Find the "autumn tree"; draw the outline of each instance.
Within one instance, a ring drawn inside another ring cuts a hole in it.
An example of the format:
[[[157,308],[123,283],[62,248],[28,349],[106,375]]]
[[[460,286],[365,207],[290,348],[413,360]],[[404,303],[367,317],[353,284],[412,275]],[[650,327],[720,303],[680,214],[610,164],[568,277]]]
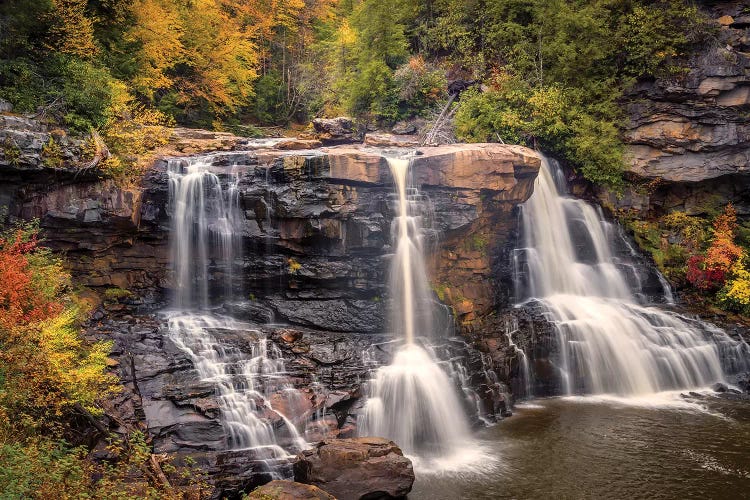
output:
[[[743,250],[735,241],[735,232],[737,225],[736,211],[732,204],[728,204],[723,213],[716,218],[713,225],[713,238],[705,255],[695,255],[689,259],[688,264],[687,278],[689,282],[699,289],[708,290],[716,290],[724,285],[730,272],[740,260],[743,254]]]
[[[174,83],[170,73],[175,67],[186,55],[182,40],[184,32],[182,21],[176,3],[172,0],[135,0],[132,6],[132,10],[135,22],[125,35],[126,40],[135,42],[139,45],[139,49],[133,56],[138,69],[132,80],[135,89],[153,101],[156,91],[170,88]]]
[[[79,57],[83,59],[91,59],[98,53],[94,38],[94,26],[93,21],[86,13],[87,0],[53,0],[53,8],[49,15],[51,22],[48,38],[50,46],[60,53]]]

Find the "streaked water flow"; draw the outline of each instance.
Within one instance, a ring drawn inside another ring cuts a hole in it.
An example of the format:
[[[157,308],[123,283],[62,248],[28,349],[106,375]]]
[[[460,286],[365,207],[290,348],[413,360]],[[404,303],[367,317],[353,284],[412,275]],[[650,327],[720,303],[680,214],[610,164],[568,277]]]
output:
[[[432,317],[434,302],[430,292],[423,254],[419,193],[408,185],[410,160],[389,158],[388,162],[396,185],[397,201],[397,214],[392,225],[392,237],[395,247],[392,259],[389,285],[393,303],[390,320],[392,330],[403,342],[390,365],[379,368],[370,384],[370,396],[359,424],[360,435],[385,436],[395,441],[408,454],[415,458],[417,465],[433,470],[452,467],[476,456],[466,452],[473,446],[466,416],[461,404],[456,386],[429,348],[430,340],[437,340],[440,336],[433,326]],[[446,369],[451,369],[450,363],[442,363]]]
[[[532,196],[522,207],[524,245],[515,252],[516,295],[524,299],[541,303],[549,319],[554,323],[558,337],[560,375],[565,393],[610,393],[629,396],[648,394],[674,389],[702,387],[723,380],[727,372],[747,367],[748,345],[733,340],[720,329],[656,307],[648,307],[639,303],[640,290],[632,290],[626,278],[627,263],[618,262],[611,249],[612,227],[591,204],[565,196],[561,170],[545,158]]]
[[[168,163],[170,204],[172,213],[171,240],[175,287],[174,311],[165,312],[169,334],[174,343],[189,356],[201,380],[215,386],[228,449],[257,449],[265,458],[280,458],[288,456],[287,450],[297,451],[307,445],[292,420],[306,415],[286,415],[270,401],[293,414],[301,395],[288,383],[281,351],[259,331],[229,317],[214,314],[209,310],[222,294],[225,300],[234,298],[232,270],[235,258],[239,257],[240,210],[238,189],[239,175],[236,167],[218,167],[213,164],[223,156],[217,153],[186,159],[175,159]],[[248,349],[241,349],[222,340],[226,334],[238,332],[248,341]],[[220,284],[212,280],[216,275]]]

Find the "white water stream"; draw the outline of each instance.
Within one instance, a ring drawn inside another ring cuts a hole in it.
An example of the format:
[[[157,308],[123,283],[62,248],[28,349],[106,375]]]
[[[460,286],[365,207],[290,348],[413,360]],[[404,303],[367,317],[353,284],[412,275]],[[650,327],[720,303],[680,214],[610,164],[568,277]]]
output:
[[[209,308],[218,294],[223,293],[225,298],[232,298],[232,266],[239,252],[240,211],[237,187],[239,176],[235,167],[214,167],[214,162],[221,157],[221,153],[192,158],[171,160],[168,166],[172,220],[172,257],[175,279],[174,311],[166,313],[169,334],[174,343],[189,356],[202,382],[214,384],[228,449],[255,449],[261,457],[274,459],[288,456],[287,449],[298,451],[306,446],[293,421],[271,402],[293,414],[300,394],[287,383],[283,359],[278,348],[258,331],[234,319],[210,313]],[[228,334],[241,336],[249,346],[243,350],[222,340]],[[211,277],[223,276],[223,283],[211,283]],[[285,447],[279,445],[278,439],[283,439]]]
[[[517,294],[542,304],[558,335],[560,376],[565,393],[607,394],[634,397],[670,390],[704,387],[724,379],[725,371],[741,368],[747,358],[747,345],[733,340],[719,328],[692,320],[665,310],[640,304],[627,281],[624,271],[628,264],[617,261],[611,250],[611,227],[589,203],[564,196],[564,182],[559,168],[544,157],[533,195],[522,207],[524,245],[516,254],[516,272]]]
[[[392,439],[414,460],[417,467],[433,471],[459,467],[476,458],[478,449],[474,448],[465,412],[461,404],[455,384],[443,367],[450,369],[449,363],[439,364],[427,348],[427,340],[437,336],[432,323],[434,301],[431,295],[422,249],[421,212],[418,205],[421,198],[416,190],[408,185],[410,160],[389,158],[388,162],[396,185],[398,214],[393,220],[391,233],[395,245],[389,283],[393,301],[390,320],[393,332],[403,341],[390,365],[379,368],[370,384],[370,396],[359,424],[361,435],[383,436]]]

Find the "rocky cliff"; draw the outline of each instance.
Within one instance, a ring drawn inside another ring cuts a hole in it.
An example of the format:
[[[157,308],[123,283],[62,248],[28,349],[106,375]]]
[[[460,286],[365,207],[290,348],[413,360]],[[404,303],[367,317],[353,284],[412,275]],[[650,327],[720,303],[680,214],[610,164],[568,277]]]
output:
[[[750,215],[750,125],[748,119],[750,108],[750,13],[745,2],[704,2],[702,8],[713,21],[717,36],[692,55],[686,63],[686,71],[679,76],[639,81],[626,98],[628,119],[624,135],[630,160],[628,172],[637,187],[629,188],[621,198],[600,190],[600,198],[613,207],[642,211],[642,217],[680,210],[692,215],[701,215],[708,209],[733,201],[741,217]]]
[[[373,366],[388,361],[388,348],[372,348],[386,339],[388,296],[386,286],[391,240],[390,225],[396,211],[390,172],[382,150],[359,144],[299,150],[317,143],[283,140],[247,142],[201,135],[198,139],[225,150],[200,156],[225,183],[231,173],[238,175],[242,248],[232,265],[241,269],[228,296],[223,286],[227,264],[218,259],[211,262],[209,285],[217,309],[242,321],[240,328],[212,332],[222,344],[250,354],[255,339],[267,337],[283,357],[290,382],[301,396],[293,412],[302,418],[296,423],[310,439],[353,435],[366,381]],[[189,358],[170,340],[163,317],[150,311],[168,306],[173,285],[169,262],[170,216],[168,167],[196,160],[183,152],[211,147],[181,135],[182,146],[153,165],[138,185],[124,187],[92,174],[81,175],[74,167],[55,168],[25,160],[0,164],[0,194],[10,218],[39,218],[46,244],[64,253],[78,283],[100,292],[105,299],[88,330],[89,337],[115,340],[111,363],[125,389],[115,398],[105,402],[110,428],[116,432],[144,429],[157,450],[195,457],[223,491],[236,491],[270,479],[266,457],[228,451],[215,388],[200,380]],[[540,161],[535,153],[522,147],[489,144],[418,148],[411,167],[413,184],[422,198],[435,294],[454,314],[444,314],[442,326],[451,330],[455,316],[460,332],[468,334],[499,306],[507,305],[507,290],[493,278],[492,270],[504,264],[516,230],[515,207],[530,197]],[[502,389],[486,378],[485,356],[465,342],[455,339],[443,347],[446,359],[457,360],[473,374],[466,382],[478,396],[487,418],[503,412]],[[284,421],[271,411],[267,416],[283,436]],[[286,401],[281,394],[269,397],[280,410]]]

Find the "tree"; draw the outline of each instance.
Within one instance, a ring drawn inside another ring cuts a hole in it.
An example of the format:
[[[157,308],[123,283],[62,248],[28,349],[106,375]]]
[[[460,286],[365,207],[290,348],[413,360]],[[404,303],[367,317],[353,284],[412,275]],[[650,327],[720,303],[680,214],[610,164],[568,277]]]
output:
[[[186,52],[182,42],[184,30],[177,6],[173,0],[135,0],[132,6],[132,10],[134,17],[134,23],[125,35],[126,40],[135,42],[139,45],[139,49],[134,56],[138,69],[133,78],[132,82],[138,92],[153,100],[156,91],[169,88],[173,85],[173,79],[169,72],[186,57]]]
[[[84,59],[92,59],[99,53],[94,38],[94,28],[93,21],[86,13],[87,0],[53,0],[53,9],[49,16],[51,21],[51,25],[48,36],[48,42],[52,48],[60,53],[74,56]]]

